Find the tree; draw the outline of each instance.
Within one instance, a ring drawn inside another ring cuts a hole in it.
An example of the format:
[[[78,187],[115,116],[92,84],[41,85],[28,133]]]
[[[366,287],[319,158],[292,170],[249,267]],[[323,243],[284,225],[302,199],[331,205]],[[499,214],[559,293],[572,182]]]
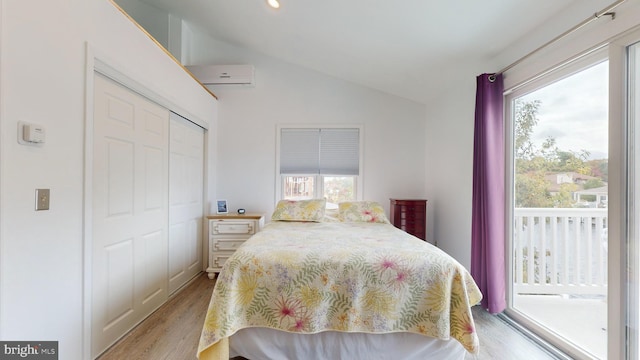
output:
[[[572,193],[578,190],[578,185],[571,183],[560,184],[560,188],[559,192],[553,195],[552,198],[553,207],[560,208],[569,208],[574,206],[575,202],[572,196]]]
[[[557,171],[576,172],[585,175],[591,175],[591,169],[586,162],[587,159],[590,154],[585,150],[581,150],[580,152],[568,151],[563,151],[556,148],[557,161],[553,163],[549,164],[549,170],[553,171]]]
[[[525,102],[517,99],[515,103],[514,139],[515,161],[515,170],[516,174],[515,183],[515,203],[516,207],[550,207],[552,203],[551,199],[544,176],[545,157],[536,154],[537,152],[531,140],[531,135],[538,122],[537,114],[541,104],[541,100],[535,100],[531,102]],[[550,141],[552,146],[556,141]]]
[[[577,190],[576,184],[562,184],[557,192],[552,195],[549,191],[549,184],[544,174],[556,172],[570,172],[599,177],[606,179],[606,173],[608,172],[606,160],[596,161],[588,161],[590,154],[587,150],[576,151],[559,149],[555,137],[549,136],[538,149],[530,139],[539,121],[538,112],[542,104],[540,100],[535,100],[527,102],[517,99],[515,103],[514,141],[516,182],[515,187],[515,201],[517,207],[572,207],[575,203],[571,195]],[[604,186],[604,182],[594,182],[594,187]]]
[[[591,179],[587,180],[583,186],[585,190],[588,189],[590,189],[602,187],[605,185],[603,181],[600,179],[596,179]]]
[[[604,182],[608,182],[608,163],[607,159],[600,159],[598,160],[592,160],[588,161],[588,165],[591,170],[591,174],[589,175],[596,177],[600,179]]]
[[[531,159],[535,151],[533,144],[531,141],[531,135],[538,122],[537,114],[541,103],[540,99],[529,102],[525,102],[519,99],[515,100],[515,128],[514,141],[516,158],[521,159]]]
[[[535,208],[542,207],[553,207],[553,201],[549,192],[547,189],[547,184],[544,177],[544,173],[540,172],[535,172],[531,173],[521,174],[516,173],[515,184],[515,207],[531,207]]]

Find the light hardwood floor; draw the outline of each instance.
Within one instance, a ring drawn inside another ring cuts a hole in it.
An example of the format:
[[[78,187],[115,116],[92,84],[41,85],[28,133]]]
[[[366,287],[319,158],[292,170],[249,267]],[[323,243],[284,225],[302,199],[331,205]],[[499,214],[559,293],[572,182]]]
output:
[[[196,279],[101,356],[98,360],[194,360],[206,311],[215,281],[207,279],[206,274],[200,274]],[[473,313],[481,343],[481,350],[478,356],[467,354],[466,360],[542,360],[555,359],[518,332],[498,318],[477,307],[473,307]]]

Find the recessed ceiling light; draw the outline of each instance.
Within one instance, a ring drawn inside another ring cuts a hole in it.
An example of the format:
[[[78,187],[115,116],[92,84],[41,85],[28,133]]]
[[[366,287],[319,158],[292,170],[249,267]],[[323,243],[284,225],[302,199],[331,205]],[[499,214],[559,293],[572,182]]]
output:
[[[280,7],[280,4],[278,0],[267,0],[267,2],[272,8],[277,9]]]

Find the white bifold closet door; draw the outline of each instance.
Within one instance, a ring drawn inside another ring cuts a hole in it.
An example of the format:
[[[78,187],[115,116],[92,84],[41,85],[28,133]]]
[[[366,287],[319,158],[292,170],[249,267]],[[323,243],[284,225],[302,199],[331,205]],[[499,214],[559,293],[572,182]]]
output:
[[[170,114],[170,158],[169,162],[170,178],[169,200],[170,205],[169,216],[169,294],[174,292],[200,272],[203,268],[203,235],[202,237],[204,211],[203,198],[204,176],[204,129],[174,113]]]
[[[168,299],[168,282],[169,150],[169,111],[122,86],[96,73],[94,77],[94,101],[92,225],[93,240],[92,279],[92,354],[94,358]]]

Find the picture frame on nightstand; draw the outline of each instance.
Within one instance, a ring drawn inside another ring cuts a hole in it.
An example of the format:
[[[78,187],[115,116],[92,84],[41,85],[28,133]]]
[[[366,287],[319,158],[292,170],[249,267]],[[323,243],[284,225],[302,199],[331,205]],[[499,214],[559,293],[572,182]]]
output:
[[[227,214],[228,212],[227,200],[217,200],[217,213],[220,214]]]

